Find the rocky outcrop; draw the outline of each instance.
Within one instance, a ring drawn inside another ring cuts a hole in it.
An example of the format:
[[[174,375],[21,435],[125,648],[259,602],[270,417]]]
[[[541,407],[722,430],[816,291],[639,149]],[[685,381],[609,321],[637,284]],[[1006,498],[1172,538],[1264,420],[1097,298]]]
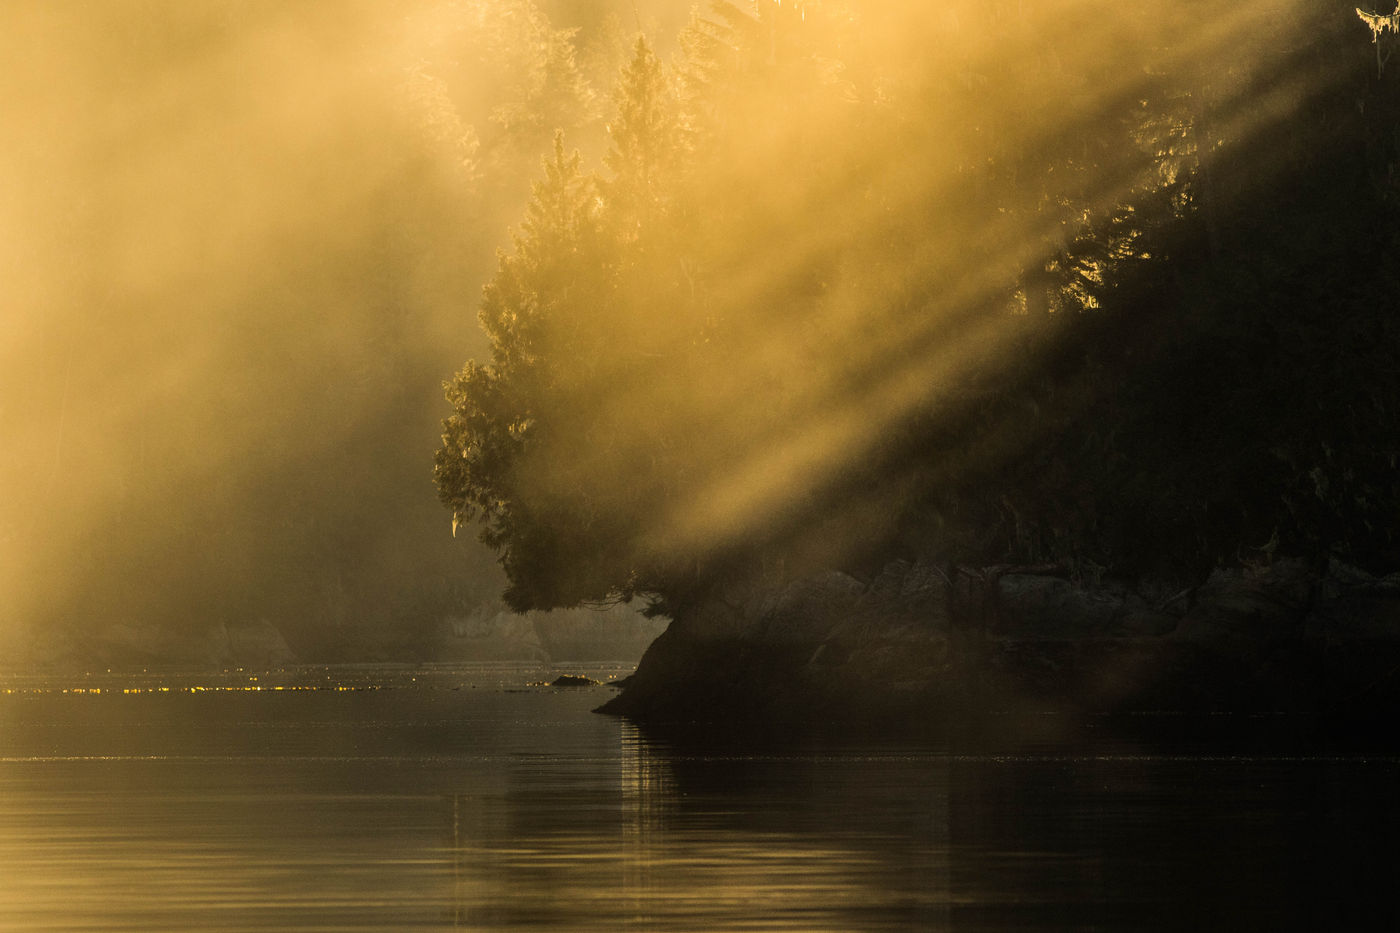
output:
[[[1187,591],[1083,579],[1058,566],[971,568],[896,561],[868,583],[834,572],[770,588],[754,585],[717,592],[681,614],[649,650],[622,692],[602,709],[643,721],[859,722],[900,728],[967,708],[1091,713],[1245,710],[1329,713],[1370,703],[1400,706],[1400,575],[1379,578],[1336,562],[1327,568],[1281,559],[1266,566],[1220,569]]]

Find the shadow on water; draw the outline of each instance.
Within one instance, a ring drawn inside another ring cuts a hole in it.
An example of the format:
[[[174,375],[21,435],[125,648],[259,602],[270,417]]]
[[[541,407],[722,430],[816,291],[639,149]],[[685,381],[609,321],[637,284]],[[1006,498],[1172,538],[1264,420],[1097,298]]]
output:
[[[777,745],[713,732],[648,736],[627,728],[624,741],[637,774],[639,819],[664,853],[681,838],[712,834],[717,838],[792,832],[812,850],[844,853],[845,877],[863,885],[866,892],[839,908],[853,928],[943,929],[965,931],[1091,929],[1400,929],[1400,902],[1390,893],[1400,888],[1400,758],[1299,751],[1297,722],[1189,722],[1176,718],[1170,724],[1180,742],[1164,751],[1162,722],[1151,724],[1152,746],[1131,743],[1122,724],[1097,724],[1115,737],[1067,744],[1059,728],[1053,744],[962,735],[960,745],[794,739]]]

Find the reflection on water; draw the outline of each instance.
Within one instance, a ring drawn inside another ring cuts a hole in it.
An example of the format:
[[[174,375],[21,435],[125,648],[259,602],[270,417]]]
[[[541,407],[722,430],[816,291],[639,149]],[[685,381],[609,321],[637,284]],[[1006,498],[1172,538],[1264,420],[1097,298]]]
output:
[[[121,694],[122,678],[98,684],[102,693],[62,694],[63,684],[11,678],[0,698],[0,928],[7,931],[308,930],[618,930],[1396,929],[1400,867],[1400,762],[1392,758],[1247,757],[1147,754],[1117,747],[1080,754],[1052,748],[993,755],[924,746],[672,744],[588,711],[607,695],[601,690],[528,687],[552,673],[500,666],[259,674],[310,690],[180,692],[195,682],[174,680],[168,690]]]

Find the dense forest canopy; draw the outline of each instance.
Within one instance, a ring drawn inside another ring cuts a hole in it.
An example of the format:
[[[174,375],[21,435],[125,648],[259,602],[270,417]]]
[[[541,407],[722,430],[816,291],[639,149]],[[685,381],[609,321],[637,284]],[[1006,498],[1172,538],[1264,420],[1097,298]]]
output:
[[[1375,67],[1380,43],[1350,4],[1271,0],[1231,4],[1081,0],[920,4],[758,0],[714,3],[693,13],[664,59],[653,36],[637,36],[609,100],[605,156],[585,161],[561,120],[524,216],[484,290],[479,316],[491,347],[448,385],[453,410],[436,461],[437,487],[457,526],[474,520],[505,566],[512,606],[539,609],[644,595],[663,613],[715,583],[740,575],[788,576],[834,566],[860,574],[895,556],[964,561],[1064,561],[1085,572],[1192,576],[1213,565],[1290,554],[1394,565],[1399,502],[1397,411],[1397,77]]]

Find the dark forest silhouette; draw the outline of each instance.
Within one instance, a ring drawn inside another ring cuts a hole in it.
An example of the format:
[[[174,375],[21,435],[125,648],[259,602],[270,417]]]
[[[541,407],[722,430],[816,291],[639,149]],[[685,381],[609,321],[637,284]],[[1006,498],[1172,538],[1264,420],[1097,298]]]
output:
[[[1371,36],[1348,3],[1247,5],[1225,16],[1212,4],[1071,4],[1058,16],[1022,16],[1007,4],[943,4],[941,16],[863,4],[714,4],[684,27],[675,60],[664,64],[641,38],[617,88],[602,171],[590,175],[564,135],[556,137],[524,221],[486,289],[480,314],[492,351],[450,384],[453,414],[437,459],[437,486],[456,523],[477,520],[509,576],[508,602],[523,609],[643,597],[664,614],[735,578],[781,581],[833,567],[862,577],[894,558],[976,564],[1062,563],[1078,575],[1198,581],[1211,569],[1290,556],[1386,571],[1398,566],[1400,423],[1397,233],[1397,73],[1377,71]]]

